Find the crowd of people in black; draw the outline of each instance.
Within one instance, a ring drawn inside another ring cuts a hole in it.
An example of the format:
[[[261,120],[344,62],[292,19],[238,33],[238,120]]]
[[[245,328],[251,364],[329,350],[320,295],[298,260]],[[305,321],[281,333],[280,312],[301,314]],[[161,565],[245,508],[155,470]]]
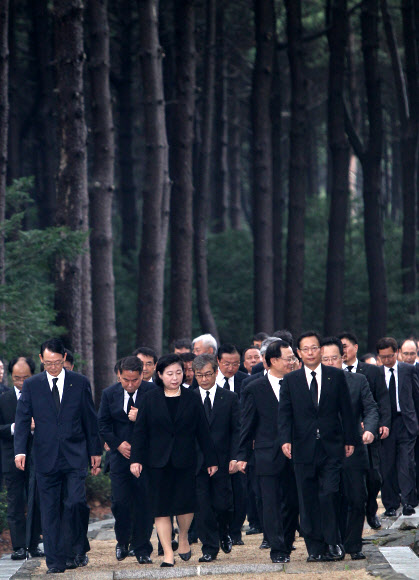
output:
[[[260,332],[242,353],[232,343],[219,346],[211,334],[174,342],[172,352],[159,358],[148,346],[141,347],[115,364],[116,382],[103,391],[97,415],[88,378],[73,371],[74,359],[59,339],[50,339],[40,346],[41,373],[35,374],[35,361],[26,357],[15,357],[8,366],[13,388],[3,387],[0,399],[0,436],[3,474],[8,496],[8,518],[15,559],[43,556],[38,544],[42,535],[48,573],[57,573],[88,564],[88,509],[84,485],[89,466],[93,476],[101,471],[103,448],[107,453],[102,469],[110,471],[117,561],[134,555],[139,564],[151,564],[153,522],[157,530],[162,567],[173,567],[175,551],[184,562],[191,558],[193,543],[202,542],[200,562],[214,562],[220,549],[226,553],[245,542],[242,529],[246,516],[249,524],[246,534],[262,534],[261,549],[268,549],[273,563],[289,563],[297,532],[305,539],[308,562],[337,561],[349,554],[352,559],[363,559],[362,536],[365,518],[372,529],[380,529],[377,499],[380,489],[386,517],[395,517],[400,506],[405,517],[415,513],[419,489],[419,450],[418,446],[419,388],[418,345],[413,337],[399,345],[394,338],[384,337],[376,344],[376,352],[358,358],[358,340],[352,332],[324,338],[314,331],[303,332],[295,341],[287,330],[275,332],[272,337]]]

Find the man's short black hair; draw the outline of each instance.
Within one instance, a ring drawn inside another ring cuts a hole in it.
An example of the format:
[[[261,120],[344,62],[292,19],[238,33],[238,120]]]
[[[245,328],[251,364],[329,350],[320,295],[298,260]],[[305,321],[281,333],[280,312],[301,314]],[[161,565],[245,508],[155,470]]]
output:
[[[223,354],[240,354],[237,348],[234,344],[230,343],[226,343],[224,344],[223,344],[218,348],[217,355],[218,360],[221,360]]]
[[[35,371],[36,365],[35,367],[35,363],[32,358],[28,357],[21,356],[17,357],[14,357],[9,361],[8,366],[8,370],[11,376],[13,372],[13,367],[15,366],[18,361],[23,360],[27,363],[30,369],[31,374],[33,375]]]
[[[72,351],[66,348],[65,350],[66,356],[66,361],[68,361],[72,366],[74,363],[74,357]]]
[[[380,350],[384,350],[388,348],[392,349],[394,353],[397,352],[398,348],[398,344],[395,338],[391,337],[383,337],[377,341],[376,348],[378,355]]]
[[[115,365],[114,370],[115,374],[120,373],[125,370],[128,371],[137,371],[141,374],[143,371],[143,362],[136,356],[132,355],[119,359]]]
[[[260,350],[258,346],[254,345],[253,345],[244,349],[242,353],[242,358],[244,359],[246,353],[250,350],[257,350],[260,354]]]
[[[55,338],[53,338],[46,341],[41,345],[40,352],[41,356],[43,356],[44,351],[47,350],[54,353],[61,354],[64,358],[65,352],[65,348],[63,343],[61,339]]]
[[[289,348],[291,345],[287,342],[283,340],[278,340],[271,343],[267,348],[265,354],[265,362],[269,368],[271,366],[270,361],[274,358],[281,358],[282,354],[281,350],[284,349]]]
[[[342,340],[342,339],[346,339],[350,341],[353,345],[357,345],[358,344],[358,340],[355,334],[351,332],[345,331],[338,335],[338,338]]]
[[[293,345],[293,337],[291,333],[291,332],[286,329],[282,329],[275,331],[272,336],[279,338],[288,343],[291,347],[292,349]]]
[[[187,348],[191,351],[191,340],[186,338],[181,338],[183,339],[177,339],[172,342],[172,351],[173,353],[176,347],[178,349],[183,348]]]
[[[137,356],[139,354],[143,354],[144,356],[151,357],[153,358],[154,364],[156,364],[158,359],[157,354],[154,350],[148,347],[138,347],[132,354],[133,356]]]
[[[341,341],[338,337],[332,336],[331,337],[327,337],[322,339],[321,343],[321,347],[334,345],[338,347],[340,355],[343,356],[344,352],[343,345]]]
[[[320,334],[317,331],[311,330],[307,331],[306,331],[299,336],[297,340],[297,348],[300,349],[300,345],[302,340],[309,337],[314,336],[318,341],[320,347],[321,342],[321,338]]]
[[[257,341],[261,341],[265,340],[269,336],[267,333],[263,332],[260,332],[253,335],[252,342]]]
[[[195,354],[191,352],[186,352],[188,353],[179,353],[180,358],[182,359],[184,363],[193,361],[196,357],[196,355]]]
[[[376,359],[377,355],[373,353],[369,352],[360,357],[359,359],[361,362],[365,362],[369,359],[372,358]]]

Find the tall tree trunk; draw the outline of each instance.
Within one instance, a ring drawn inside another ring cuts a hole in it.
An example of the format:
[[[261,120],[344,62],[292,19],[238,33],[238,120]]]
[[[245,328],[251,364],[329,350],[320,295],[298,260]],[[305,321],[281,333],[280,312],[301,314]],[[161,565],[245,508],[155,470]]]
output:
[[[18,57],[17,53],[18,49],[17,27],[16,25],[19,1],[14,0],[9,3],[9,29],[8,33],[9,67],[9,115],[8,138],[8,153],[7,176],[7,183],[11,184],[13,180],[21,176],[20,157],[20,153],[21,141],[20,137],[21,125],[21,113],[19,110],[19,96]]]
[[[160,352],[162,348],[164,276],[164,266],[167,237],[170,200],[170,188],[168,166],[168,151],[165,118],[165,105],[163,89],[162,54],[158,34],[158,0],[138,0],[140,35],[140,59],[143,85],[144,127],[145,151],[146,149],[143,196],[142,238],[139,259],[138,306],[137,317],[137,345],[146,345]]]
[[[113,263],[112,210],[114,187],[114,130],[112,112],[112,104],[109,79],[110,62],[109,49],[109,29],[107,13],[107,0],[89,0],[90,58],[90,80],[91,84],[93,164],[91,174],[90,199],[91,252],[92,264],[93,345],[94,357],[94,373],[96,389],[96,404],[100,401],[100,392],[114,381],[114,368],[117,352]]]
[[[75,231],[87,233],[88,229],[87,211],[88,207],[86,130],[85,119],[83,75],[84,54],[83,39],[83,0],[54,0],[55,50],[57,71],[58,123],[60,138],[60,160],[57,187],[57,204],[56,223],[60,226],[64,225]],[[64,326],[67,331],[65,338],[66,345],[80,355],[83,361],[82,370],[90,369],[93,361],[87,358],[85,340],[88,334],[85,329],[89,322],[85,308],[90,308],[84,302],[86,295],[86,285],[90,285],[89,272],[83,269],[90,258],[86,240],[85,254],[70,260],[61,257],[57,258],[56,289],[56,297],[57,323]],[[93,380],[93,373],[89,373],[89,379]]]
[[[330,52],[329,63],[328,130],[328,142],[330,150],[328,171],[330,188],[329,195],[330,200],[329,231],[327,261],[324,329],[325,335],[336,335],[343,327],[344,293],[344,269],[345,265],[344,254],[346,227],[348,215],[349,178],[349,145],[344,126],[344,104],[343,95],[345,76],[345,54],[347,39],[347,0],[332,0],[328,39]]]
[[[127,256],[137,248],[138,217],[136,193],[134,178],[133,141],[133,90],[132,54],[133,36],[132,32],[133,22],[133,11],[132,0],[121,0],[119,4],[120,34],[119,69],[119,78],[116,86],[118,103],[119,125],[117,133],[118,147],[119,182],[118,191],[118,198],[123,228],[123,234],[121,238],[121,250],[123,255]]]
[[[35,54],[39,69],[40,102],[36,121],[35,140],[36,153],[38,160],[39,173],[36,185],[37,203],[42,209],[39,218],[41,228],[54,225],[56,206],[57,142],[55,112],[56,108],[52,62],[51,18],[47,0],[39,0],[32,3]]]
[[[9,113],[8,90],[8,60],[9,56],[8,39],[9,0],[0,0],[0,225],[3,225],[5,218],[5,208],[6,188],[8,131]],[[4,230],[0,227],[0,286],[4,286],[5,282],[5,257]],[[6,339],[4,328],[0,323],[0,343],[4,344]]]
[[[210,211],[209,196],[211,164],[211,152],[214,117],[214,92],[215,68],[216,0],[206,0],[206,25],[204,66],[203,101],[202,105],[201,140],[199,153],[195,195],[194,202],[194,256],[196,279],[197,305],[200,325],[204,333],[210,333],[218,339],[218,332],[210,306],[208,290],[207,251],[206,243],[207,233],[207,222]]]
[[[305,197],[307,185],[306,148],[306,109],[307,95],[304,71],[301,11],[301,0],[286,0],[287,18],[288,52],[290,64],[291,86],[290,154],[289,177],[289,202],[285,302],[286,306],[285,317],[285,325],[295,336],[301,332],[303,321],[304,268],[304,253],[305,245],[304,226],[306,202]]]
[[[171,109],[171,134],[170,163],[172,186],[170,227],[171,231],[170,249],[171,253],[170,317],[169,341],[180,338],[191,338],[192,328],[192,293],[193,271],[193,182],[192,169],[194,130],[196,52],[195,47],[195,0],[174,0],[176,39],[176,93],[175,104]]]
[[[241,132],[240,99],[240,81],[238,71],[235,70],[230,76],[231,92],[232,97],[229,100],[229,135],[228,139],[229,143],[228,153],[229,157],[229,182],[230,196],[229,213],[232,230],[241,230],[241,209],[242,203],[241,199],[242,195],[241,186],[241,142],[242,136]]]

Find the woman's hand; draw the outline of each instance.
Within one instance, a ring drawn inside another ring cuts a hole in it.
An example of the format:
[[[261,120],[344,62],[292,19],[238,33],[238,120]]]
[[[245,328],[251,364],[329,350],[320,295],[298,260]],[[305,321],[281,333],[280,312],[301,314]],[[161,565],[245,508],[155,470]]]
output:
[[[138,478],[139,478],[142,471],[142,464],[138,463],[132,463],[130,466],[130,470],[133,475]]]
[[[212,466],[207,468],[209,476],[212,477],[218,470],[218,466]]]

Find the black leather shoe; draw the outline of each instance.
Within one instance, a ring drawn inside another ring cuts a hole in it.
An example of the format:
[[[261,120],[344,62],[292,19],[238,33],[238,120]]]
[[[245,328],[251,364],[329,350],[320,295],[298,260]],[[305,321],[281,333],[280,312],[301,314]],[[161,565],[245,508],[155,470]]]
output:
[[[163,561],[160,566],[161,567],[174,567],[174,563],[170,563]]]
[[[60,569],[55,567],[52,567],[47,570],[46,574],[53,574],[60,573],[64,573],[65,570]]]
[[[32,558],[44,557],[44,552],[38,547],[34,548],[36,549],[30,550],[29,551],[29,552]]]
[[[178,550],[178,541],[174,539],[172,539],[171,543],[172,549],[174,552]]]
[[[308,556],[307,561],[308,562],[324,562],[325,560],[325,556],[320,554],[316,555],[317,554],[312,554]]]
[[[11,559],[14,560],[24,560],[26,557],[26,551],[24,548],[20,548],[16,550],[11,554]]]
[[[132,548],[130,548],[128,554],[129,557],[135,557],[135,550]]]
[[[366,556],[362,553],[364,552],[355,552],[350,554],[352,560],[361,560],[366,559]]]
[[[388,509],[384,512],[384,516],[389,517],[396,517],[397,514],[396,509]]]
[[[271,557],[271,561],[274,563],[286,563],[290,562],[290,557],[288,556],[278,555],[274,555],[272,556]]]
[[[199,558],[199,562],[204,562],[206,563],[211,562],[216,560],[216,556],[213,556],[209,554],[203,554],[203,556]]]
[[[191,557],[191,550],[189,550],[189,552],[181,554],[180,551],[178,554],[180,558],[184,561],[189,561]]]
[[[151,559],[148,555],[140,555],[136,557],[139,564],[151,564],[153,563]]]
[[[270,545],[267,539],[263,539],[263,540],[260,546],[259,545],[259,549],[270,549]]]
[[[223,552],[227,554],[231,552],[233,543],[230,536],[226,534],[221,537],[220,542],[220,546]]]
[[[367,522],[370,527],[375,530],[377,530],[381,528],[381,523],[377,515],[375,515],[371,517],[367,517]]]
[[[115,550],[116,554],[116,558],[119,562],[123,560],[127,557],[129,552],[128,547],[127,545],[122,545],[118,543],[116,546]]]
[[[76,562],[75,559],[67,559],[65,564],[66,570],[72,569],[76,569],[78,567]]]
[[[89,559],[86,553],[82,553],[75,556],[75,561],[77,565],[77,567],[83,567],[87,565],[89,561]]]
[[[244,544],[243,540],[239,539],[235,539],[231,541],[233,546],[238,545],[244,545]]]
[[[253,535],[262,533],[262,530],[259,528],[255,527],[251,526],[253,527],[248,527],[250,528],[246,531],[246,535]]]
[[[405,504],[403,507],[403,511],[402,512],[404,516],[408,516],[412,515],[416,513],[414,508],[410,505],[409,504]]]
[[[328,550],[325,556],[326,560],[329,561],[335,561],[342,560],[344,557],[344,553],[339,545],[328,545]]]

